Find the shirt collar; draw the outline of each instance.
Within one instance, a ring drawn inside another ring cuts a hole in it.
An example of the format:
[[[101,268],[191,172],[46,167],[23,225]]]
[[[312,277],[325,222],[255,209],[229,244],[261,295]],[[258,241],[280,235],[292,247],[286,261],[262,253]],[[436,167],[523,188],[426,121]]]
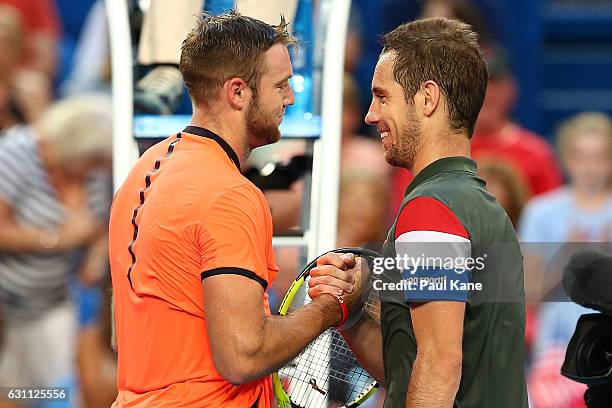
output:
[[[406,189],[405,196],[412,192],[419,185],[445,171],[459,171],[477,174],[477,164],[471,159],[464,156],[454,156],[452,157],[445,157],[432,162],[423,169],[415,176]]]
[[[240,172],[240,164],[239,159],[236,153],[228,143],[223,139],[219,136],[213,132],[207,129],[200,127],[191,125],[186,127],[183,131],[184,132],[207,138],[211,139],[218,143],[238,169]]]

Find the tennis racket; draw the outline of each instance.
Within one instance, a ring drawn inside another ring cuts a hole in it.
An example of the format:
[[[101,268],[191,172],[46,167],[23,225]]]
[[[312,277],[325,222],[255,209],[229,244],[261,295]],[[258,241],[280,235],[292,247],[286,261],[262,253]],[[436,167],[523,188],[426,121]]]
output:
[[[330,328],[317,337],[310,345],[278,372],[273,374],[273,387],[280,408],[347,408],[359,406],[377,391],[378,385],[374,378],[359,364],[355,356],[338,331],[334,328]],[[279,315],[286,315],[310,302],[307,283],[312,269],[316,266],[317,258],[307,265],[294,281],[284,298],[279,309]],[[362,310],[375,320],[380,321],[380,305],[376,291],[364,289]],[[329,252],[344,253],[352,253],[365,259],[370,265],[373,258],[382,257],[377,252],[359,248],[340,248]]]

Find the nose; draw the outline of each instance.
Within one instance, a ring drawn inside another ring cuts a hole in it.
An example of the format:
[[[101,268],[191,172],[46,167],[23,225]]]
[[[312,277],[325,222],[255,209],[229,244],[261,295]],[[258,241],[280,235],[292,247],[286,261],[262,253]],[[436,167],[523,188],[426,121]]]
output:
[[[286,87],[287,90],[284,99],[284,106],[294,105],[293,104],[295,103],[295,96],[292,88],[290,85]]]
[[[367,113],[365,117],[365,123],[369,125],[376,125],[380,120],[380,114],[376,106],[375,107],[376,104],[374,100],[371,103]]]

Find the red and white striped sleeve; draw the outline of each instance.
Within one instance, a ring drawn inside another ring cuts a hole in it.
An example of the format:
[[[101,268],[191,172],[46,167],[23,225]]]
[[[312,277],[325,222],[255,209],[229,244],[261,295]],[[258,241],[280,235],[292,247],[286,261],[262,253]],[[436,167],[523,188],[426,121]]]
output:
[[[465,284],[471,280],[471,242],[467,230],[450,208],[437,199],[430,197],[419,197],[412,200],[403,207],[396,224],[395,235],[395,248],[398,259],[402,260],[402,278],[415,283],[403,292],[406,302],[440,300],[467,301],[468,291]]]

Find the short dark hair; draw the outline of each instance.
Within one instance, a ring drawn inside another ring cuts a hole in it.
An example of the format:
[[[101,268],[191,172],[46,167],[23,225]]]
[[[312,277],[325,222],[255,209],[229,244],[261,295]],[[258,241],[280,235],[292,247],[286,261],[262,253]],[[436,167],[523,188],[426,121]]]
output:
[[[472,136],[477,118],[484,101],[488,78],[488,70],[478,43],[478,37],[468,24],[456,20],[436,17],[418,20],[401,25],[383,37],[383,53],[396,52],[394,71],[395,80],[402,86],[407,103],[412,103],[412,99],[425,81],[432,80],[439,85],[448,105],[450,125],[455,129],[466,131],[469,138]]]
[[[227,80],[235,77],[242,78],[256,95],[260,75],[263,70],[263,54],[276,44],[292,45],[297,44],[296,40],[288,31],[288,24],[281,15],[279,25],[273,26],[253,18],[242,15],[234,11],[216,16],[204,14],[199,18],[195,27],[188,35],[182,44],[179,68],[183,76],[187,88],[192,99],[199,102],[205,103],[214,96]]]

